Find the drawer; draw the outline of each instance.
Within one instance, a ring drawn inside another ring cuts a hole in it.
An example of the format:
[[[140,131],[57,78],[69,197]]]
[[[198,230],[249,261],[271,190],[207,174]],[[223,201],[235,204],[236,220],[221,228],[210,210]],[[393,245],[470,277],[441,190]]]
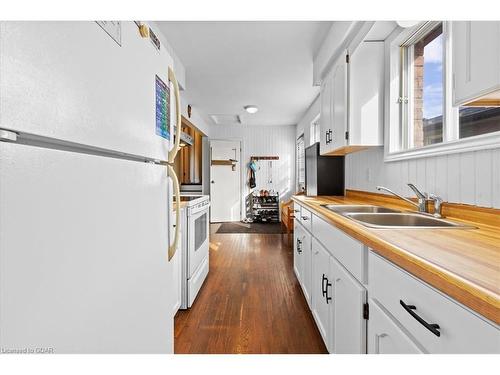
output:
[[[300,207],[299,220],[300,222],[304,227],[306,229],[310,232],[311,232],[311,224],[312,214],[309,210],[302,206]]]
[[[367,349],[368,354],[420,354],[424,352],[419,347],[404,331],[392,318],[387,315],[376,301],[369,299],[370,313],[368,328]]]
[[[367,268],[367,256],[368,250],[363,244],[349,236],[324,220],[313,214],[312,221],[312,233],[333,256],[361,283],[366,284]]]
[[[500,332],[499,327],[485,320],[427,284],[419,280],[380,256],[370,251],[369,260],[369,295],[381,304],[427,352],[434,353],[500,353]],[[432,332],[425,324],[438,324],[439,336]]]

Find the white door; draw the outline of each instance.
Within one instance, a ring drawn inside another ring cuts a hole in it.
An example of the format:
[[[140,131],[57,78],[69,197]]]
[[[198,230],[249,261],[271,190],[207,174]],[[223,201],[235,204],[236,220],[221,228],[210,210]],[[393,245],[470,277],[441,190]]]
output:
[[[164,166],[0,142],[0,348],[53,348],[55,353],[173,353],[173,296],[172,263],[168,261],[168,178]]]
[[[400,326],[389,317],[375,301],[370,299],[369,305],[370,307],[370,314],[368,324],[368,354],[418,354],[423,352],[415,342],[404,332]]]
[[[214,140],[210,142],[211,157],[210,180],[210,197],[211,201],[210,218],[210,222],[223,222],[240,221],[241,217],[240,160],[240,141],[218,141]]]
[[[328,349],[331,353],[330,341],[331,333],[330,307],[333,302],[332,291],[332,282],[330,274],[330,255],[313,237],[312,242],[312,248],[313,270],[312,276],[313,310],[313,316],[317,324],[317,326]]]
[[[299,221],[295,220],[294,235],[294,248],[293,261],[294,271],[297,278],[300,284],[302,284],[302,277],[301,273],[302,269],[302,260],[303,258],[301,254],[302,252],[303,228],[298,222]]]
[[[301,252],[302,260],[302,269],[301,273],[302,283],[302,288],[307,301],[311,308],[311,274],[312,270],[311,255],[311,244],[312,238],[310,233],[304,230],[304,233],[301,247],[302,253]]]
[[[333,344],[335,353],[340,354],[359,354],[366,353],[366,321],[363,317],[363,307],[366,301],[366,290],[336,259],[331,257],[331,267],[333,279],[334,293],[335,300],[333,318]]]
[[[496,21],[454,21],[452,27],[453,64],[454,84],[454,104],[458,105],[500,88],[500,22]]]
[[[342,60],[334,69],[333,80],[332,99],[333,111],[332,109],[333,128],[332,141],[330,146],[330,150],[338,149],[345,146],[347,142],[345,133],[347,129],[347,118],[348,114],[347,101],[347,64]]]
[[[121,47],[95,22],[0,22],[0,41],[2,53],[0,57],[0,75],[2,79],[2,89],[0,93],[0,122],[2,126],[17,131],[158,159],[165,160],[169,145],[166,139],[156,134],[155,125],[156,76],[168,86],[168,66],[173,66],[173,61],[164,47],[157,51],[147,40],[140,37],[134,22],[121,22]],[[170,86],[171,123],[175,120],[174,92]]]
[[[328,74],[325,78],[321,85],[320,100],[320,154],[328,153],[331,149],[332,144],[331,139],[332,130],[333,126],[332,117],[332,87],[333,83],[331,74]]]

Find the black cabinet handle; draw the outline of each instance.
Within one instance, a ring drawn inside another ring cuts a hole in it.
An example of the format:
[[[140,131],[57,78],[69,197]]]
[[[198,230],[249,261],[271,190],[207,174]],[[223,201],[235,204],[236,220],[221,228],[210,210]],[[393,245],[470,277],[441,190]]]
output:
[[[331,287],[332,285],[328,280],[328,278],[326,278],[327,283],[326,284],[325,292],[326,296],[325,295],[326,299],[326,303],[328,304],[332,299],[332,297],[328,296],[328,287]]]
[[[328,287],[330,287],[332,285],[327,278],[324,273],[322,276],[322,296],[326,298],[326,302],[327,304],[333,299],[329,296],[328,295]],[[325,282],[326,280],[326,284]]]
[[[301,246],[302,242],[298,237],[297,240],[297,251],[299,254],[302,253]]]
[[[332,137],[333,133],[331,129],[329,131],[329,142],[330,144],[333,140],[333,135]]]
[[[329,134],[328,129],[325,134],[325,143],[328,144],[329,144]]]
[[[303,221],[304,219],[305,221],[310,219],[308,218],[310,217],[304,216],[301,217]]]
[[[325,297],[326,295],[325,285],[325,281],[327,281],[327,279],[324,273],[322,276],[322,296]]]
[[[408,305],[406,304],[401,300],[400,299],[400,303],[403,308],[414,318],[421,324],[430,331],[437,336],[440,337],[440,326],[437,324],[428,323],[417,314],[414,310],[416,310],[416,306],[412,305]]]

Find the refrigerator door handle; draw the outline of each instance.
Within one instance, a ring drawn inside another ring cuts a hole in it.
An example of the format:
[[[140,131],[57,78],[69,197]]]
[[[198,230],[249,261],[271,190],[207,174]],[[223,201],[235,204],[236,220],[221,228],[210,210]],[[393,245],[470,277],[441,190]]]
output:
[[[172,259],[176,252],[179,239],[180,221],[180,192],[178,179],[174,169],[171,165],[167,165],[168,175],[173,180],[174,190],[176,202],[176,207],[175,214],[176,212],[175,227],[175,231],[173,244],[169,244],[168,253],[168,258],[169,262]]]
[[[176,123],[175,142],[174,147],[169,151],[168,156],[168,163],[170,164],[174,163],[175,158],[180,148],[181,124],[181,115],[180,100],[180,96],[178,82],[175,76],[173,69],[170,67],[168,67],[168,77],[169,81],[173,83],[175,100],[176,119]]]

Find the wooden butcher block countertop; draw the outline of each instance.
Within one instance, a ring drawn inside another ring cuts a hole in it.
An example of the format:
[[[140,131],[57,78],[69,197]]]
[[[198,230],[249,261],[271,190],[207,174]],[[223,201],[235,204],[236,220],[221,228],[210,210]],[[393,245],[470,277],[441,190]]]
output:
[[[466,306],[494,322],[500,325],[500,210],[453,204],[443,205],[443,213],[446,219],[474,226],[478,229],[375,229],[366,227],[320,206],[323,204],[371,204],[408,211],[414,211],[414,207],[399,199],[379,194],[348,190],[345,197],[324,196],[310,197],[299,195],[292,197],[295,201],[330,223],[371,248],[377,253]]]

